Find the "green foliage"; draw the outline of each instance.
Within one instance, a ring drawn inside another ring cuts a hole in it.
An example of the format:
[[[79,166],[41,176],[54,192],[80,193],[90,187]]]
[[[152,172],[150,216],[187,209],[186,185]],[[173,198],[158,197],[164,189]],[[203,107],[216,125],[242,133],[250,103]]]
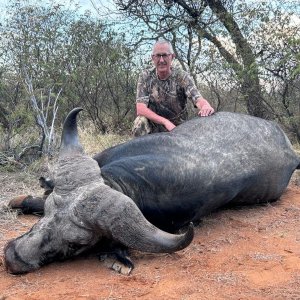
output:
[[[14,158],[18,160],[18,153],[30,146],[43,145],[43,132],[37,121],[41,115],[37,111],[44,112],[44,122],[50,132],[53,120],[56,128],[60,128],[63,121],[68,111],[77,106],[83,107],[86,114],[82,115],[92,121],[98,132],[113,132],[123,130],[128,131],[133,118],[134,110],[134,96],[136,81],[135,65],[132,61],[132,52],[125,44],[124,35],[116,32],[107,24],[99,20],[95,20],[87,15],[82,16],[62,5],[57,5],[54,0],[47,3],[28,0],[24,1],[14,0],[8,7],[5,19],[0,25],[0,59],[2,63],[0,71],[0,115],[1,149],[13,153]],[[58,110],[55,121],[54,116],[54,101],[59,93]],[[37,106],[33,109],[32,98],[34,97]],[[27,133],[29,127],[32,134]],[[53,139],[58,139],[56,134]]]
[[[134,94],[136,82],[136,76],[133,71],[134,67],[131,57],[131,51],[123,45],[125,42],[122,35],[118,35],[110,28],[98,21],[94,21],[84,16],[74,23],[69,32],[70,40],[70,44],[67,49],[70,60],[69,65],[70,78],[68,84],[68,88],[65,92],[74,106],[85,104],[84,106],[95,125],[100,132],[105,133],[109,131],[114,131],[120,127],[123,128],[127,118],[132,119],[134,104]]]

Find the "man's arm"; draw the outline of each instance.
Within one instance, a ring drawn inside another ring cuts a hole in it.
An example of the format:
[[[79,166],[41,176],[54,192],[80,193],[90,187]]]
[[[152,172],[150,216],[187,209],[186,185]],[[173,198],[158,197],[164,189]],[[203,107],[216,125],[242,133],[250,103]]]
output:
[[[142,103],[136,103],[136,107],[137,115],[139,116],[143,116],[155,123],[163,125],[168,131],[170,131],[174,128],[176,127],[172,122],[165,118],[161,116],[160,116],[148,108],[146,104]]]
[[[207,100],[202,97],[197,99],[196,105],[199,110],[198,115],[201,116],[208,116],[214,113],[214,110],[211,106]]]
[[[196,86],[194,81],[192,77],[187,72],[181,71],[180,75],[181,77],[181,81],[180,79],[181,84],[185,90],[186,95],[192,100],[194,105],[199,109],[198,115],[201,116],[208,116],[214,113],[214,110],[209,103],[201,94]]]

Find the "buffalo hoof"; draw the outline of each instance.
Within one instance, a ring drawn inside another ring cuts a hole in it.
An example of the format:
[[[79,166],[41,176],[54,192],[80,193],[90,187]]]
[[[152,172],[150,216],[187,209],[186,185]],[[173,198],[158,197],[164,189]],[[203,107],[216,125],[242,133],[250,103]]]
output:
[[[134,265],[129,256],[126,249],[117,248],[112,252],[103,252],[98,254],[99,261],[103,261],[105,266],[123,275],[130,275],[131,271],[134,269]]]
[[[100,260],[104,262],[104,265],[108,268],[113,270],[123,275],[130,275],[131,271],[133,270],[133,266],[127,265],[112,257],[106,256],[107,257],[101,256]]]

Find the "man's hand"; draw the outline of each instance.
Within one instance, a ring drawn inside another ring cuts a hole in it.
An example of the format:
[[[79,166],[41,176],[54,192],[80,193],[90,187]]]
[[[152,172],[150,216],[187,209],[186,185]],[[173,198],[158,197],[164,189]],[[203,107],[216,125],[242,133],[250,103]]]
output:
[[[176,127],[172,122],[166,119],[165,120],[164,124],[163,124],[168,131],[170,131]]]
[[[156,114],[156,113],[149,109],[146,104],[142,103],[138,103],[136,104],[137,114],[139,116],[143,116],[155,123],[163,125],[168,131],[170,131],[176,127],[172,122],[165,118]]]
[[[214,110],[207,100],[203,98],[199,98],[196,104],[199,110],[198,115],[202,117],[208,116],[213,114],[214,112]]]
[[[204,104],[201,109],[198,113],[198,115],[203,117],[208,116],[214,113],[214,109],[208,104]]]

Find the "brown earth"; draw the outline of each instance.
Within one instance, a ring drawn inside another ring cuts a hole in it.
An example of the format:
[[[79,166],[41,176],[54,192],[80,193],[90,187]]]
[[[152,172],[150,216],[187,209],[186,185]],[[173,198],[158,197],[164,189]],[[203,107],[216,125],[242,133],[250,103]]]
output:
[[[83,257],[60,263],[54,263],[30,274],[17,276],[7,274],[2,262],[0,266],[0,300],[9,299],[98,299],[134,299],[161,300],[176,299],[186,300],[203,299],[245,299],[249,300],[264,299],[300,299],[300,187],[292,182],[280,200],[270,204],[219,211],[205,218],[201,224],[195,228],[195,238],[189,247],[177,253],[157,255],[133,252],[131,256],[135,264],[135,268],[130,276],[121,275],[107,268],[94,256]],[[9,240],[27,231],[39,218],[32,216],[19,216],[15,217],[13,213],[1,215],[0,230],[0,255],[3,255],[3,246]],[[31,190],[40,193],[36,185],[25,176],[17,178],[8,173],[0,175],[1,183],[0,190],[1,194],[0,203],[5,203],[14,196]]]

